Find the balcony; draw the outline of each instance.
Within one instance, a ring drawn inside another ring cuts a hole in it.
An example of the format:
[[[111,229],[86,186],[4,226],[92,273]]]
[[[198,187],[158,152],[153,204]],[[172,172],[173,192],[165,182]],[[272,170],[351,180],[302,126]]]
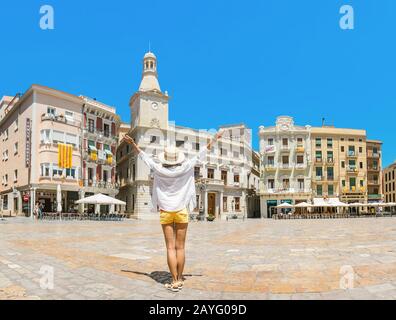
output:
[[[207,178],[205,179],[201,179],[200,182],[207,185],[218,186],[223,186],[225,185],[223,180]]]
[[[321,182],[325,181],[325,177],[323,176],[315,176],[315,179],[313,179],[317,182]]]
[[[305,170],[307,168],[307,164],[305,163],[298,163],[295,165],[295,169],[298,170]]]
[[[368,166],[368,171],[377,171],[375,172],[381,171],[380,167],[376,166]]]
[[[288,145],[282,145],[280,149],[282,150],[280,151],[285,153],[286,152],[290,152],[290,146]]]
[[[357,174],[358,172],[358,170],[356,166],[347,166],[346,168],[346,172],[350,174]]]
[[[366,189],[363,187],[349,187],[351,188],[344,187],[342,190],[343,194],[361,194],[365,193]]]
[[[110,143],[116,142],[118,141],[118,137],[113,135],[112,134],[110,131],[105,131],[101,130],[91,127],[87,127],[83,129],[84,138],[85,137],[92,137],[93,139],[97,139],[106,141]]]
[[[334,166],[334,161],[335,163],[334,158],[329,157],[329,158],[326,159],[326,165],[329,166]]]
[[[371,200],[380,200],[382,199],[382,195],[378,194],[368,194],[368,199]]]
[[[368,183],[368,185],[380,185],[380,182],[377,180],[369,180]]]
[[[346,154],[347,154],[347,157],[352,158],[357,158],[357,153],[354,151],[349,150]]]
[[[328,179],[326,180],[331,182],[336,180],[335,179],[334,175],[328,175],[326,179]]]
[[[299,144],[296,148],[296,153],[304,153],[305,151],[305,150],[304,146],[300,145]]]
[[[289,163],[285,164],[287,163],[283,163],[281,164],[280,164],[279,168],[282,170],[292,170],[292,165]]]
[[[315,164],[320,165],[324,164],[323,163],[323,158],[316,157],[315,160]]]
[[[118,189],[119,185],[118,183],[114,183],[102,181],[84,180],[83,181],[83,187],[90,188],[109,189],[113,189],[111,190]]]
[[[265,165],[265,170],[268,171],[276,171],[277,169],[274,164],[267,164],[269,165]]]
[[[79,127],[81,126],[81,122],[64,116],[65,115],[57,115],[49,113],[43,113],[41,117],[41,121],[50,121],[62,123],[74,126]]]
[[[376,158],[376,159],[380,158],[380,154],[378,153],[370,153],[370,151],[367,155],[368,158]]]

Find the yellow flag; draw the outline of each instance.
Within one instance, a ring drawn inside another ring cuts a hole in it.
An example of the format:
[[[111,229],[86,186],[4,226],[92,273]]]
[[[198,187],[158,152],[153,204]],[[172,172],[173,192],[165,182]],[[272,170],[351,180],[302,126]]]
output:
[[[61,168],[62,166],[62,145],[60,144],[58,144],[58,167]]]

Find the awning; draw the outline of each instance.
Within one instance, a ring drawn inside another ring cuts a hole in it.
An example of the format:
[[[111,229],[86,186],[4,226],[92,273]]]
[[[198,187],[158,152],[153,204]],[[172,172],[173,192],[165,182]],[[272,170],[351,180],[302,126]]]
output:
[[[105,154],[110,155],[108,156],[113,156],[113,153],[109,150],[105,149],[107,150],[104,150]]]
[[[96,195],[89,197],[76,201],[76,204],[89,204],[108,205],[126,205],[126,203],[117,199],[101,194],[96,194]]]
[[[96,151],[97,153],[97,148],[94,146],[90,146],[92,145],[88,146],[89,150],[92,151]]]

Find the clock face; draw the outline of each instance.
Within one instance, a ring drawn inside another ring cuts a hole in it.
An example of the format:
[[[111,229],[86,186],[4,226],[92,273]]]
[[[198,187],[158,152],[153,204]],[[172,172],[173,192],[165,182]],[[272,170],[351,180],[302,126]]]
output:
[[[287,124],[282,124],[281,127],[281,129],[286,131],[287,129],[288,131],[289,127]]]
[[[154,110],[158,110],[158,104],[154,102],[153,104],[152,102],[152,109]]]

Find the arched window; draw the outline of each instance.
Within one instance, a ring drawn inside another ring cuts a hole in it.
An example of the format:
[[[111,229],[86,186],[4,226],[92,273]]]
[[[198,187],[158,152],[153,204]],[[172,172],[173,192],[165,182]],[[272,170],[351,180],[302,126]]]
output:
[[[150,68],[153,69],[154,64],[153,63],[151,60],[150,64]]]

